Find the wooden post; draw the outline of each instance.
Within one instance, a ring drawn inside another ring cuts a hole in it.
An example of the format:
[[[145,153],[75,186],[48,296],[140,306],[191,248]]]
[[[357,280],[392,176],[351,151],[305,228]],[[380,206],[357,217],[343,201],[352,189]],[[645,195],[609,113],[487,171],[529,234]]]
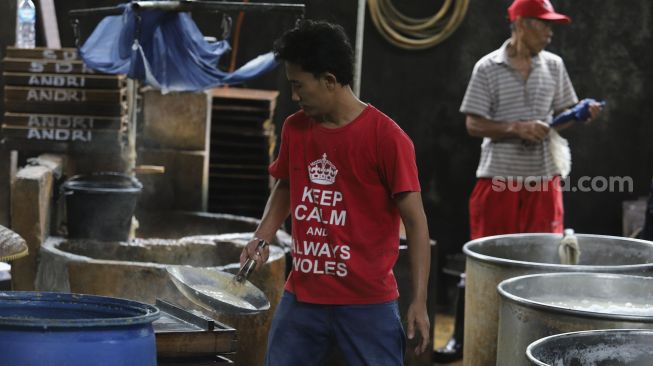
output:
[[[41,22],[43,26],[46,44],[46,47],[51,48],[61,48],[61,44],[59,35],[58,24],[55,8],[54,0],[39,0],[39,6]]]
[[[10,214],[9,216],[10,183],[11,155],[11,151],[0,148],[0,225],[7,227],[9,227],[9,222]]]
[[[35,290],[34,283],[36,276],[38,261],[37,259],[41,244],[46,240],[49,234],[54,176],[54,172],[61,168],[62,159],[49,154],[42,165],[27,166],[19,170],[16,174],[16,179],[12,187],[11,198],[11,229],[24,238],[29,248],[29,256],[13,261],[11,270],[12,280],[12,289],[26,291]]]

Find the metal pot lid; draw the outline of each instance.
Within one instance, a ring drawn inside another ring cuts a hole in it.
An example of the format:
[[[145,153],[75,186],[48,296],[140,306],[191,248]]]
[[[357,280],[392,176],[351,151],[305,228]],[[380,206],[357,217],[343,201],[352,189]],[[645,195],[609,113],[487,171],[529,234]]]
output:
[[[249,281],[237,282],[233,274],[209,268],[202,268],[187,266],[168,266],[167,271],[174,284],[182,293],[192,301],[212,311],[231,313],[256,313],[270,309],[269,301],[264,293]]]

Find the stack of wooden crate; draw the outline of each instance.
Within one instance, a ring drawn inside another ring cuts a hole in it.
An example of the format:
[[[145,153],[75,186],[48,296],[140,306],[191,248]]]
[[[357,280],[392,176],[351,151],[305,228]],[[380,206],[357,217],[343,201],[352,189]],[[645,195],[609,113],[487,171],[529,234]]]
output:
[[[210,100],[209,93],[175,92],[164,94],[156,90],[147,90],[142,92],[143,117],[142,130],[139,139],[138,164],[161,166],[165,168],[165,173],[138,176],[144,187],[139,203],[140,207],[149,210],[207,211],[209,151]]]
[[[260,218],[270,191],[270,179],[267,169],[275,149],[276,139],[275,128],[272,117],[276,105],[277,91],[272,91],[236,88],[221,88],[212,90],[212,106],[209,172],[209,186],[208,209],[212,212],[228,213]]]
[[[3,66],[5,114],[2,125],[2,135],[5,148],[16,150],[28,150],[58,152],[81,151],[120,151],[127,123],[126,79],[123,75],[113,75],[99,74],[88,68],[79,58],[75,48],[57,49],[38,48],[32,49],[21,49],[9,47],[3,60]]]

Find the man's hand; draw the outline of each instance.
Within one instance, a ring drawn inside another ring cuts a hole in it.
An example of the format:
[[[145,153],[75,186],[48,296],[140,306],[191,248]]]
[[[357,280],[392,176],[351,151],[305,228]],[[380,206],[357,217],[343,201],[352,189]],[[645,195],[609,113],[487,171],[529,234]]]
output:
[[[406,231],[406,238],[411,268],[412,301],[407,311],[407,336],[409,340],[414,340],[417,332],[419,336],[415,350],[418,355],[428,349],[432,351],[433,347],[430,341],[430,325],[426,303],[427,295],[427,289],[430,267],[430,249],[428,227],[422,203],[421,194],[417,192],[403,192],[395,195],[395,199]]]
[[[256,263],[255,271],[266,263],[269,257],[269,244],[260,249],[257,249],[258,244],[261,239],[254,237],[247,244],[243,249],[240,256],[240,264],[241,268],[244,265],[248,258],[254,259]]]
[[[539,120],[534,120],[530,121],[519,121],[511,123],[511,128],[516,135],[520,138],[527,141],[531,142],[536,143],[540,142],[547,137],[550,129],[549,125]]]
[[[584,123],[588,124],[595,119],[598,118],[601,113],[603,109],[603,104],[599,102],[593,102],[589,104],[589,112],[590,116],[589,117]]]
[[[419,343],[414,350],[415,354],[420,354],[425,351],[433,348],[430,342],[430,322],[425,301],[413,301],[410,305],[407,314],[407,336],[409,340],[413,340],[415,337],[416,330],[419,335],[418,339]]]

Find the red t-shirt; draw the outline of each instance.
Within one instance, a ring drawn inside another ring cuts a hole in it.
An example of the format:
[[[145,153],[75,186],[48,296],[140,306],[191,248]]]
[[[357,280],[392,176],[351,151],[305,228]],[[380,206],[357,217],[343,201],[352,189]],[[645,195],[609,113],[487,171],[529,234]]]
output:
[[[372,304],[395,300],[398,296],[397,284],[392,269],[398,255],[400,215],[392,195],[402,192],[420,190],[412,141],[396,123],[369,104],[358,117],[344,127],[333,129],[325,128],[300,111],[287,118],[283,126],[281,145],[278,157],[268,168],[272,177],[289,180],[292,224],[292,269],[285,288],[295,294],[299,301],[323,304]]]

